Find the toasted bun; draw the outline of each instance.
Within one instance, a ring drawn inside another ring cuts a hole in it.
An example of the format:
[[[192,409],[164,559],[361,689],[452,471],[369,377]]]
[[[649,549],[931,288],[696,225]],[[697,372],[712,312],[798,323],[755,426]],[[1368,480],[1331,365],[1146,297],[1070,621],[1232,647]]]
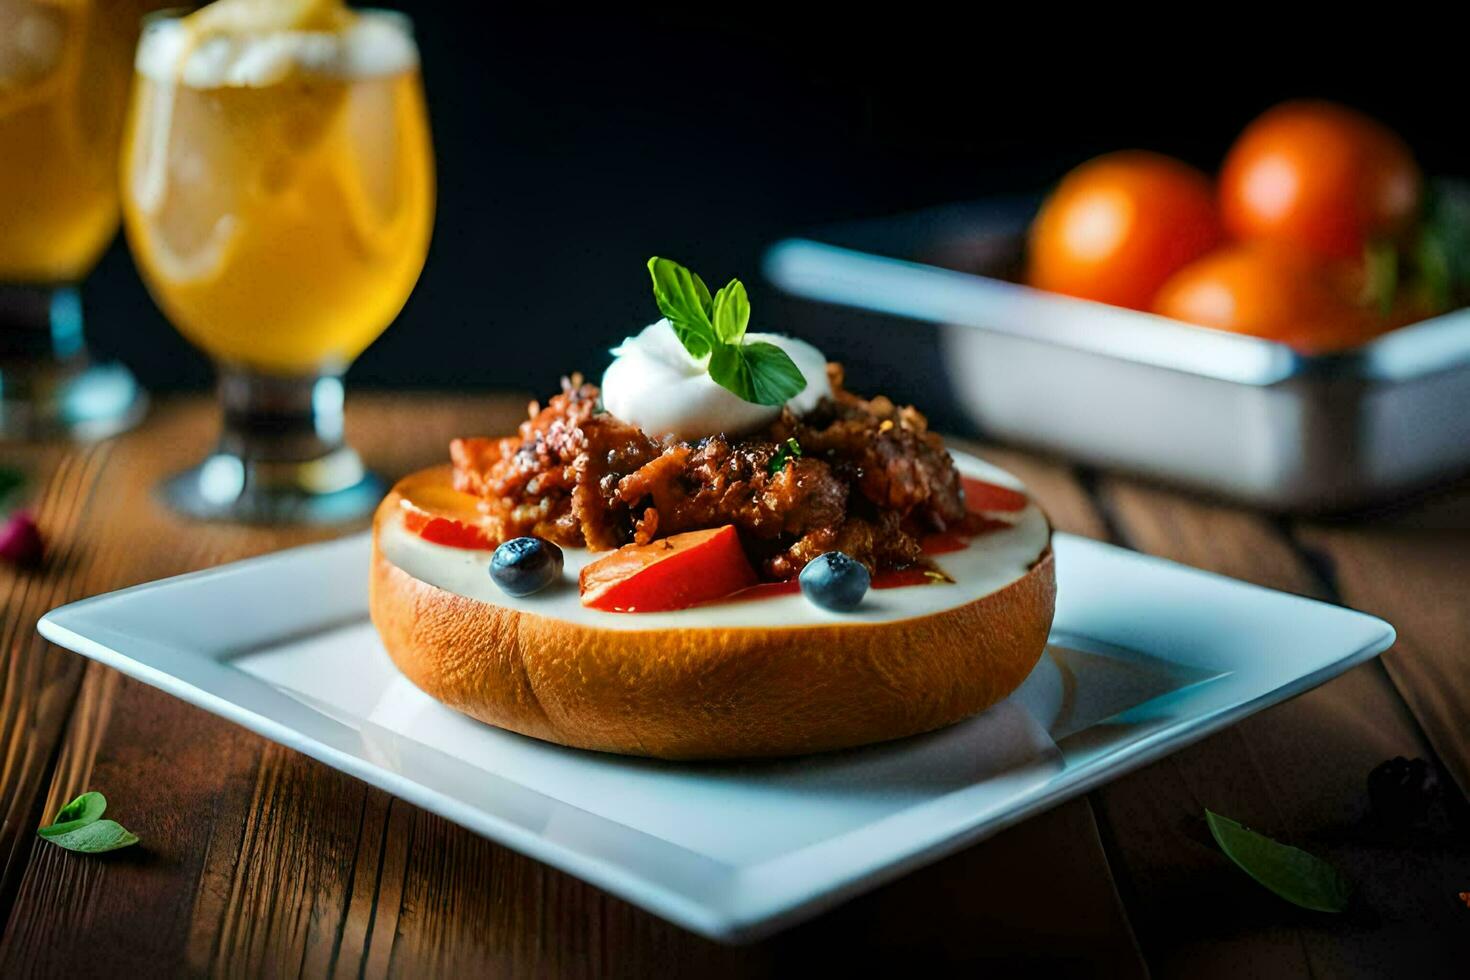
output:
[[[1049,545],[1024,575],[998,590],[940,612],[890,621],[765,627],[600,628],[460,595],[416,579],[387,558],[380,546],[385,526],[400,508],[397,488],[385,500],[375,516],[370,612],[389,655],[408,679],[431,696],[481,721],[550,742],[607,752],[674,759],[704,759],[793,755],[862,745],[934,730],[979,712],[1011,693],[1029,674],[1043,651],[1053,619],[1055,596],[1054,562]]]

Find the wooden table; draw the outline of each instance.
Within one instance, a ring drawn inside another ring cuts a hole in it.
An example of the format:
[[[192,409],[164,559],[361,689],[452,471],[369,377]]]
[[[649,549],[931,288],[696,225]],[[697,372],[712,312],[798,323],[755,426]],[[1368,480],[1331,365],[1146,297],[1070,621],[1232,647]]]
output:
[[[1281,589],[1341,602],[1382,615],[1399,627],[1399,644],[1379,660],[774,939],[749,947],[726,947],[704,940],[309,759],[42,641],[33,630],[40,613],[73,599],[318,538],[323,532],[200,525],[175,519],[153,499],[158,479],[198,457],[213,436],[214,417],[201,399],[164,402],[139,431],[97,446],[4,447],[5,460],[31,468],[51,557],[39,571],[0,570],[0,735],[2,976],[208,974],[263,975],[718,975],[934,962],[1045,966],[1069,973],[1186,976],[1470,976],[1470,910],[1455,897],[1470,888],[1470,563],[1470,489],[1452,492],[1365,524],[1283,521],[1004,449],[979,449],[1029,482],[1060,528]],[[379,470],[394,475],[441,459],[452,434],[506,431],[523,411],[523,399],[362,395],[350,407],[350,436]],[[1201,819],[1206,806],[1326,857],[1355,879],[1359,896],[1348,915],[1299,911],[1266,893],[1220,855]],[[1446,788],[1427,828],[1407,833],[1382,827],[1369,812],[1365,777],[1378,762],[1397,755],[1435,760]],[[33,830],[84,789],[101,789],[144,846],[105,857],[75,856],[37,839]]]

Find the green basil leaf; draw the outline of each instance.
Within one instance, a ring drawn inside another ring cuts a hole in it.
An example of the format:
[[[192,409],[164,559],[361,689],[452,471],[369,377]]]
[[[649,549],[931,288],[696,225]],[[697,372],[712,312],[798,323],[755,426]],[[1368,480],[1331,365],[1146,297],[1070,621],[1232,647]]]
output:
[[[781,405],[805,389],[806,381],[800,370],[785,351],[776,345],[766,342],[757,342],[744,345],[740,348],[752,379],[751,396],[746,399],[767,406]]]
[[[648,260],[657,306],[671,324],[682,345],[694,358],[702,358],[710,354],[716,342],[715,331],[710,319],[712,300],[708,289],[699,276],[674,261],[654,256]]]
[[[38,832],[42,837],[51,838],[68,833],[98,821],[106,810],[107,802],[103,794],[93,791],[81,795],[63,807],[58,813],[50,826],[41,828]]]
[[[733,279],[715,295],[712,302],[712,319],[715,335],[722,343],[736,345],[743,341],[750,318],[750,306],[746,289],[740,281]]]
[[[71,851],[83,853],[101,853],[115,850],[138,843],[139,838],[111,820],[97,820],[79,828],[68,832],[46,837],[50,842]]]
[[[1206,810],[1206,819],[1212,834],[1224,853],[1237,865],[1258,882],[1285,900],[1307,909],[1326,912],[1341,912],[1347,907],[1352,889],[1350,882],[1330,864],[1300,849],[1279,843],[1219,814]]]

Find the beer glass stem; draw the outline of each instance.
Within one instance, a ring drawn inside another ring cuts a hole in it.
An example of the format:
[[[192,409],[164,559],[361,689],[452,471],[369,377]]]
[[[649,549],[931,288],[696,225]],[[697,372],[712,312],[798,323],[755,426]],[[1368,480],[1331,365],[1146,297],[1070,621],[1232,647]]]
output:
[[[147,401],[130,372],[118,364],[99,365],[92,362],[87,353],[80,296],[74,285],[0,284],[0,439],[35,439],[63,435],[84,439],[105,438],[133,425],[145,411]]]
[[[218,391],[222,409],[222,430],[216,451],[200,465],[168,481],[162,490],[167,501],[185,514],[205,519],[223,519],[251,523],[341,523],[369,515],[384,491],[382,483],[366,471],[358,454],[344,443],[344,386],[339,372],[329,371],[309,376],[277,376],[236,365],[220,365]]]
[[[219,451],[249,461],[297,463],[321,459],[343,447],[343,416],[344,388],[340,375],[327,373],[314,377],[280,377],[264,375],[246,368],[221,367],[218,390],[224,418]]]
[[[81,305],[78,291],[72,286],[23,285],[0,285],[0,363],[30,362],[35,363],[50,362],[60,368],[73,363],[83,354]]]

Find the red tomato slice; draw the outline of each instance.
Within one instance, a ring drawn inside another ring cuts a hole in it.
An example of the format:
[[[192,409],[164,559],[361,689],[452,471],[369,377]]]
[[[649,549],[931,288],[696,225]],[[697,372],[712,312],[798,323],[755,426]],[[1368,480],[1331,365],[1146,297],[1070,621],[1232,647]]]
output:
[[[643,545],[628,545],[584,567],[580,575],[581,602],[586,607],[615,612],[648,612],[680,609],[725,597],[756,584],[757,578],[741,547],[734,525],[678,534]]]
[[[926,555],[936,555],[956,552],[965,550],[969,546],[971,539],[969,535],[950,531],[945,531],[924,536],[920,541],[921,550]]]
[[[433,543],[459,548],[477,550],[492,550],[497,546],[484,529],[454,519],[430,515],[421,511],[405,508],[404,525],[408,530]]]
[[[482,524],[485,515],[480,511],[478,498],[461,492],[448,485],[442,472],[437,469],[399,484],[400,501],[406,529],[433,543],[466,549],[483,550],[494,549],[498,544]]]
[[[962,485],[965,493],[967,510],[973,513],[989,514],[1000,513],[1014,513],[1025,509],[1029,500],[1024,493],[1013,489],[986,482],[962,475]]]

